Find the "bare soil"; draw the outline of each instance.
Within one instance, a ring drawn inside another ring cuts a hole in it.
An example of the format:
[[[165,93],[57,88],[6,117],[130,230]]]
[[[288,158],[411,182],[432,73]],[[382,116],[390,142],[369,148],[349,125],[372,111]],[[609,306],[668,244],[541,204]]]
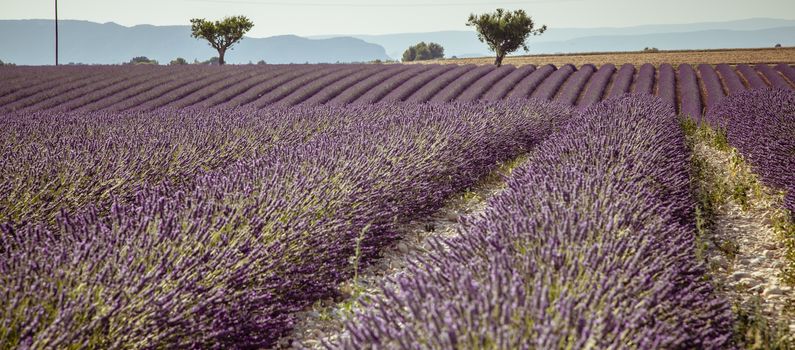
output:
[[[779,215],[786,215],[781,208],[782,198],[780,193],[775,193],[762,185],[756,180],[746,163],[738,163],[735,149],[723,150],[715,147],[705,140],[696,137],[693,141],[693,157],[699,160],[709,174],[698,187],[710,190],[716,204],[711,214],[712,225],[701,236],[703,257],[708,263],[710,276],[716,289],[732,303],[736,318],[736,333],[741,347],[752,348],[759,344],[764,348],[792,345],[795,328],[795,295],[792,288],[783,279],[783,270],[787,264],[784,241],[774,228],[773,223]],[[738,189],[744,189],[747,194],[738,196]]]
[[[601,65],[611,63],[617,66],[628,63],[638,66],[646,63],[650,63],[656,66],[666,63],[676,66],[680,64],[719,64],[723,63],[731,65],[744,64],[776,64],[780,63],[795,64],[795,47],[785,47],[783,48],[736,49],[694,50],[661,51],[657,52],[605,52],[570,54],[509,56],[504,59],[503,64],[510,64],[517,66],[532,64],[537,66],[552,64],[558,67],[567,64],[573,64],[578,67],[587,64]],[[481,57],[477,58],[468,58],[435,60],[412,62],[421,64],[429,63],[480,64],[480,65],[493,64],[494,57]]]

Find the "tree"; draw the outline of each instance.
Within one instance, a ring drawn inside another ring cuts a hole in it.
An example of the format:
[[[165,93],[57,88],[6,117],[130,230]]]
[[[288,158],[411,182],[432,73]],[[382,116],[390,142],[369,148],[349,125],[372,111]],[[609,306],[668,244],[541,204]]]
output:
[[[410,62],[415,60],[416,56],[416,50],[415,46],[411,46],[403,53],[402,57],[402,61],[405,62]]]
[[[428,44],[428,48],[430,52],[432,58],[436,59],[439,58],[444,58],[444,48],[439,44],[432,42]]]
[[[177,58],[173,60],[168,64],[173,65],[184,65],[188,64],[186,60],[185,59],[181,57],[177,57]]]
[[[202,64],[213,65],[220,65],[220,59],[218,56],[214,56],[212,57],[206,61],[202,62]]]
[[[482,42],[486,43],[492,51],[496,53],[495,65],[500,66],[505,56],[521,47],[526,51],[529,51],[526,41],[530,35],[539,35],[546,31],[546,25],[534,30],[535,25],[532,19],[528,16],[524,10],[517,10],[512,12],[499,8],[493,13],[488,13],[480,15],[471,14],[467,22],[466,26],[474,26],[478,34],[478,39]]]
[[[225,64],[224,56],[227,50],[234,44],[242,40],[244,34],[250,30],[254,25],[249,19],[244,16],[234,16],[232,17],[226,17],[222,20],[213,22],[202,19],[195,18],[190,20],[192,24],[192,37],[197,38],[202,38],[208,41],[210,46],[214,48],[218,51],[219,63],[221,65]]]
[[[136,65],[143,64],[150,64],[157,65],[158,61],[150,59],[145,56],[136,56],[138,57],[134,57],[127,63],[130,64]]]
[[[424,60],[443,58],[444,56],[444,48],[440,45],[436,43],[432,43],[426,44],[425,42],[421,42],[417,44],[409,47],[404,53],[402,59],[405,62]]]
[[[776,48],[780,48],[783,46],[779,43],[778,43],[773,47]]]

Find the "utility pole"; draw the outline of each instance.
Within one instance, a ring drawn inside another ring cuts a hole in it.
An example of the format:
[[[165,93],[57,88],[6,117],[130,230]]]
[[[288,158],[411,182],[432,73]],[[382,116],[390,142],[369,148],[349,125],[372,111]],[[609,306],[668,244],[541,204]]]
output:
[[[57,0],[55,0],[55,65],[58,66],[58,41],[59,43],[58,36],[58,15],[57,4]]]

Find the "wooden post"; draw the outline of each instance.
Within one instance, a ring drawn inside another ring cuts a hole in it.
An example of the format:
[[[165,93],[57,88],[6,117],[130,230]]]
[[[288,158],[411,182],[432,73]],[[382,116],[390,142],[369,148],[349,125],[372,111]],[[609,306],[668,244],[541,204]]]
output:
[[[55,0],[55,64],[57,67],[59,63],[58,60],[58,42],[59,44],[58,35],[58,15],[57,4],[57,0]]]

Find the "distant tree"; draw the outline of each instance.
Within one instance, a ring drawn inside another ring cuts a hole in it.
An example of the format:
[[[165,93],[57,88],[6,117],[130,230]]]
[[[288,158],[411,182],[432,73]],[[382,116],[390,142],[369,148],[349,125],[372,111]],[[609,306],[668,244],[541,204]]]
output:
[[[173,65],[187,65],[188,63],[184,58],[178,57],[177,58],[173,60],[168,64]]]
[[[402,57],[402,61],[405,62],[410,62],[415,60],[416,56],[416,50],[415,46],[411,46],[403,53]]]
[[[425,60],[436,59],[444,57],[444,48],[440,45],[436,43],[432,43],[426,44],[425,42],[421,42],[417,44],[409,47],[403,54],[402,60],[405,62]]]
[[[203,64],[214,65],[220,65],[220,58],[216,56],[212,56],[209,60],[203,62]]]
[[[547,27],[544,25],[537,29],[534,29],[535,25],[532,19],[528,16],[524,10],[517,10],[512,12],[499,8],[493,13],[488,13],[480,15],[471,14],[467,22],[466,26],[474,26],[478,34],[478,39],[482,42],[486,43],[492,51],[496,53],[495,65],[501,66],[503,59],[507,54],[515,51],[521,47],[526,51],[529,51],[526,41],[530,35],[539,35],[546,31]]]
[[[645,47],[643,50],[643,52],[652,53],[659,52],[659,49],[655,47]]]
[[[3,61],[1,59],[0,61],[0,66],[1,66],[5,65]]]
[[[257,65],[265,65],[266,63],[266,61],[264,60],[259,60],[257,63]]]
[[[209,45],[218,51],[219,65],[225,64],[224,56],[227,50],[234,44],[242,40],[244,34],[253,28],[254,24],[246,16],[234,16],[232,17],[226,17],[222,20],[213,22],[203,19],[194,18],[190,20],[192,24],[192,37],[197,38],[202,38],[208,41]]]
[[[444,58],[444,48],[439,44],[432,42],[428,44],[428,48],[433,59],[437,59]]]
[[[148,64],[157,65],[159,61],[149,59],[145,56],[136,56],[138,57],[134,57],[127,63],[130,64],[136,65],[143,64]]]
[[[773,47],[777,48],[781,48],[783,46],[779,43],[778,43]]]

